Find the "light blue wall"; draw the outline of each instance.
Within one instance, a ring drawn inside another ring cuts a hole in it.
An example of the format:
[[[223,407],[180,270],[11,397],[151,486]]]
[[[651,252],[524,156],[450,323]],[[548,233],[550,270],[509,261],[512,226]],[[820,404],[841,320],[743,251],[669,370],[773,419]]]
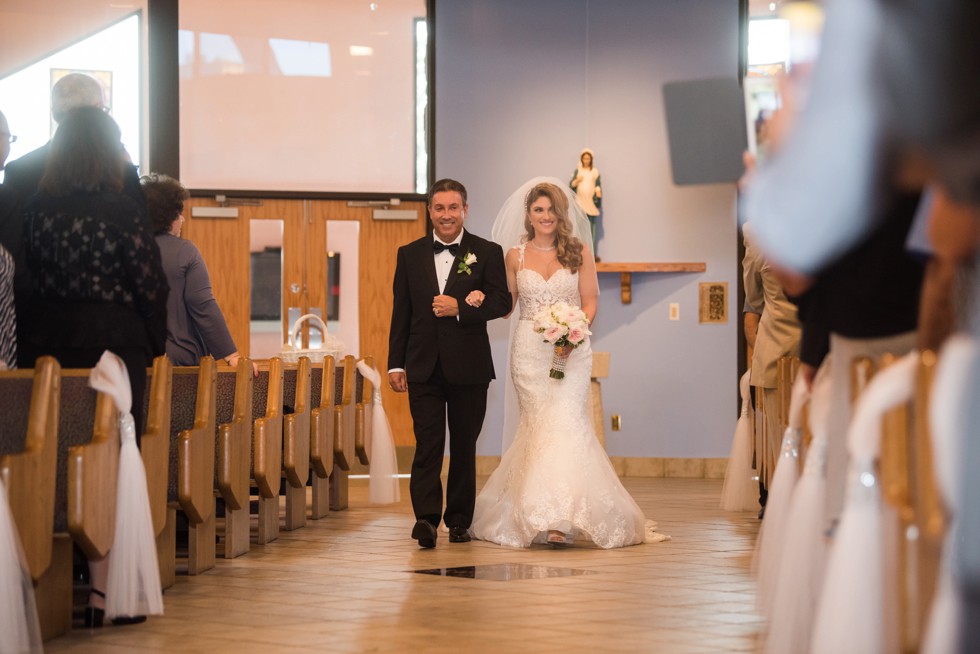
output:
[[[663,82],[737,75],[738,0],[439,0],[435,9],[436,69],[436,177],[455,177],[468,186],[470,210],[466,228],[487,237],[498,208],[516,187],[535,175],[571,176],[581,147],[593,147],[603,180],[605,223],[597,251],[603,261],[706,261],[707,274],[633,274],[633,304],[621,305],[618,274],[600,275],[601,294],[592,348],[612,354],[611,375],[603,384],[609,454],[621,456],[680,457],[727,457],[736,415],[736,241],[734,188],[730,185],[677,187],[671,181],[661,87]],[[698,282],[728,281],[730,293],[728,325],[698,325]],[[491,384],[488,412],[478,449],[482,455],[500,454],[503,417],[503,383]],[[507,322],[495,321],[490,327],[498,379],[507,373]],[[608,415],[621,414],[623,431],[609,431]],[[668,321],[668,304],[680,302],[680,322]]]

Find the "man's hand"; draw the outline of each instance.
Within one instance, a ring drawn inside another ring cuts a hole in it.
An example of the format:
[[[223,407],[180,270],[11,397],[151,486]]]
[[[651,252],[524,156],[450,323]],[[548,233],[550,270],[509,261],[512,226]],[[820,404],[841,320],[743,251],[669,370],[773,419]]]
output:
[[[432,307],[436,317],[454,317],[459,315],[457,300],[454,297],[443,295],[439,295],[434,298]]]
[[[407,391],[407,381],[406,374],[403,370],[389,373],[389,383],[391,388],[396,392],[402,393]]]

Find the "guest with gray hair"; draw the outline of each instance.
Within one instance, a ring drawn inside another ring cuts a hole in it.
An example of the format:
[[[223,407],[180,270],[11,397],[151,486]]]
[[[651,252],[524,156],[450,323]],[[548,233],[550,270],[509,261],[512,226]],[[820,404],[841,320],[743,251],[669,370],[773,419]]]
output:
[[[51,89],[51,113],[54,121],[59,124],[68,112],[75,108],[91,106],[104,109],[104,92],[101,83],[93,77],[79,73],[71,73],[59,79]],[[37,190],[46,165],[50,142],[13,161],[6,167],[4,185],[17,194],[20,201],[25,203]]]

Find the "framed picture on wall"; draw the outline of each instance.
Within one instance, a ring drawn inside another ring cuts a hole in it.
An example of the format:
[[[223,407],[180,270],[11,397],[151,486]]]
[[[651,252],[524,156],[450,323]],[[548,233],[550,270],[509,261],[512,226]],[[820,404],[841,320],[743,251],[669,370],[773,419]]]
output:
[[[728,282],[707,282],[699,284],[699,323],[728,324]]]

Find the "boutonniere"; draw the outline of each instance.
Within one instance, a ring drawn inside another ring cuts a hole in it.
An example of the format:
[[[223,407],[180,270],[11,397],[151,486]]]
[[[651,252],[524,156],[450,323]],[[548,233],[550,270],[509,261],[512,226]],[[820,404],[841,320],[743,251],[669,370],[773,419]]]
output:
[[[477,262],[477,256],[470,251],[469,251],[460,259],[457,269],[457,274],[464,274],[471,275],[472,273],[470,266]]]

